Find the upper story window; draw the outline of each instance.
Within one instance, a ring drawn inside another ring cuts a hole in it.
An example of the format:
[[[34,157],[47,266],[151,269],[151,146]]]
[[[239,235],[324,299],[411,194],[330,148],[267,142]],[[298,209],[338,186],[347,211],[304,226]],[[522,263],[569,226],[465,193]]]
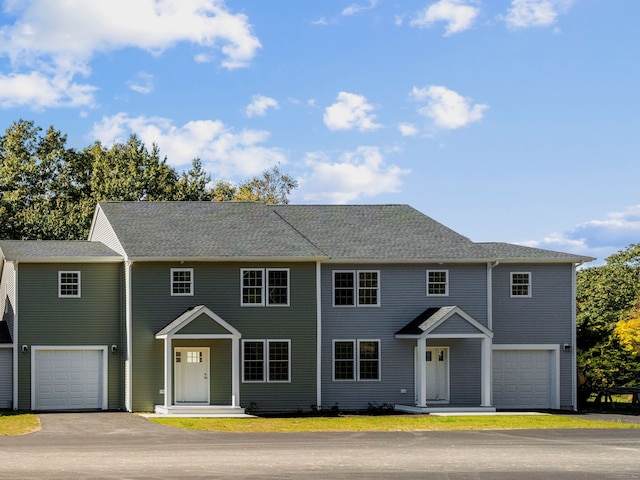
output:
[[[379,306],[379,271],[370,271],[360,270],[358,271],[333,271],[333,306]]]
[[[78,271],[58,271],[58,297],[63,298],[81,298],[81,273]]]
[[[246,306],[289,306],[289,269],[268,268],[266,269],[241,269],[241,305]]]
[[[334,381],[355,381],[380,380],[380,340],[333,340],[333,377]]]
[[[194,278],[193,269],[171,269],[171,296],[192,296],[194,293]]]
[[[243,340],[242,344],[243,348],[243,382],[289,382],[291,370],[290,353],[290,340]]]
[[[444,270],[431,270],[427,272],[427,296],[448,296],[448,271]]]
[[[531,297],[531,272],[511,272],[511,297]]]

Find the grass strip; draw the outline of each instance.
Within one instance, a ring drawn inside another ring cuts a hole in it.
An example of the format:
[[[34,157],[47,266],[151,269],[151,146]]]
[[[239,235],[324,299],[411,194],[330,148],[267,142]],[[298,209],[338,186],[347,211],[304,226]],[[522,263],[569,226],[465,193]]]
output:
[[[8,411],[0,411],[0,436],[9,436],[24,435],[39,430],[41,426],[39,419],[36,414]]]
[[[423,431],[466,430],[542,429],[629,428],[640,428],[640,424],[632,424],[612,421],[590,420],[574,416],[549,415],[475,416],[452,416],[448,417],[401,415],[377,416],[308,417],[298,418],[150,418],[154,423],[185,429],[224,432],[249,433],[306,432],[398,432]]]

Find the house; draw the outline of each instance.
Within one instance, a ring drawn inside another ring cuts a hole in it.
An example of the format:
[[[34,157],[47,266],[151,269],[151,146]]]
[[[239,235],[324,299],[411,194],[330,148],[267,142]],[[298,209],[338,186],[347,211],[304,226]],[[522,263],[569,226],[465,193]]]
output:
[[[499,408],[575,408],[575,268],[589,257],[499,243],[476,243],[406,205],[267,205],[255,203],[165,202],[101,202],[97,207],[88,241],[0,241],[3,258],[0,297],[5,312],[0,327],[0,386],[13,407],[37,410],[106,409],[161,413],[268,412],[324,408],[357,409],[386,404],[411,412],[431,412],[443,409],[492,410]]]

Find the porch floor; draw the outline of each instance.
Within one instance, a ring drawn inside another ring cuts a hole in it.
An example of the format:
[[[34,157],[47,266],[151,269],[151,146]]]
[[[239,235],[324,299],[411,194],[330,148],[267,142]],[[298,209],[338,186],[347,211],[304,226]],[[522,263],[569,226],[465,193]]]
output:
[[[175,418],[179,417],[186,418],[252,418],[253,415],[246,414],[245,409],[241,407],[212,405],[171,405],[173,406],[156,405],[154,413],[146,413],[140,415],[149,418],[160,418],[158,417]]]
[[[463,415],[467,414],[495,414],[497,408],[493,407],[481,407],[449,406],[426,406],[404,405],[396,404],[394,407],[395,410],[409,413],[424,414],[459,414]]]

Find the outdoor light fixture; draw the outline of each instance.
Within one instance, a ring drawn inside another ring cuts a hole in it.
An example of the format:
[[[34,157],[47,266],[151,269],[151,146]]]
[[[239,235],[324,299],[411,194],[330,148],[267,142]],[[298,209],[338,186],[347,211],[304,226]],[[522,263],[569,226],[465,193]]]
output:
[[[564,350],[566,351],[570,351],[571,349],[571,345],[567,343],[566,342],[563,346]]]
[[[24,344],[26,345],[22,345],[22,351],[23,353],[27,353],[29,348],[28,349],[28,345]]]
[[[113,344],[115,345],[111,345],[111,353],[114,354],[116,353],[118,348],[117,345]]]

